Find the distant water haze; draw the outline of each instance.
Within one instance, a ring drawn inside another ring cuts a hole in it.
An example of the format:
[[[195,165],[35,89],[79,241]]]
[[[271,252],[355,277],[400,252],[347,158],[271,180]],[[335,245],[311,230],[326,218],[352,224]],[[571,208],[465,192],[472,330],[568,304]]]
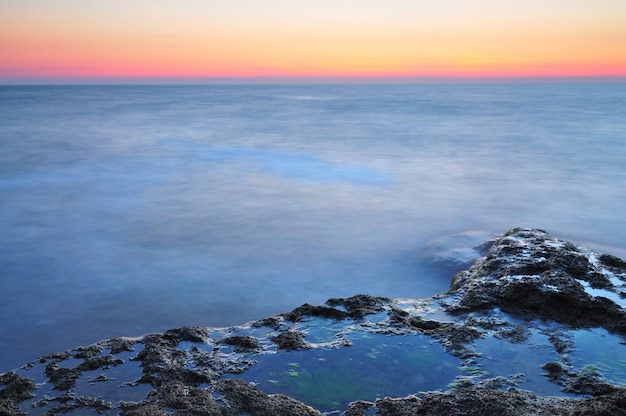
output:
[[[365,293],[382,296],[419,298],[445,292],[454,269],[471,260],[473,245],[516,226],[543,228],[558,237],[626,258],[626,85],[487,85],[113,86],[0,86],[0,333],[0,372],[14,368],[40,355],[117,336],[134,336],[183,325],[228,326],[286,311],[305,303],[320,304],[328,298]],[[444,260],[457,252],[459,262]]]

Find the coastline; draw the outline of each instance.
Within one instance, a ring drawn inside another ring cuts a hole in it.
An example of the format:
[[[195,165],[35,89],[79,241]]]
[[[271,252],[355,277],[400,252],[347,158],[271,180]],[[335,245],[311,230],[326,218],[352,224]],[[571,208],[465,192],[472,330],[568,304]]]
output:
[[[319,306],[305,304],[293,311],[230,328],[183,327],[136,338],[116,338],[41,358],[0,377],[0,414],[55,414],[82,408],[113,415],[207,414],[316,414],[373,415],[445,414],[453,410],[459,414],[536,414],[539,410],[555,414],[626,414],[626,381],[626,261],[555,238],[543,231],[517,228],[481,245],[482,256],[470,267],[452,276],[449,292],[424,299],[393,299],[364,295],[331,299]]]

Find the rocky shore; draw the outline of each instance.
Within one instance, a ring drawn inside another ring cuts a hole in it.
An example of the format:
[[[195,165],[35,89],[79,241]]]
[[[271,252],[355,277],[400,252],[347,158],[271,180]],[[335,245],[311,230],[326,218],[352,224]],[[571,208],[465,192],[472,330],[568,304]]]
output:
[[[365,295],[329,300],[323,305],[304,305],[286,313],[232,328],[184,327],[136,338],[117,338],[47,356],[0,376],[0,415],[102,414],[107,415],[349,415],[625,415],[626,407],[626,262],[616,257],[598,253],[558,239],[541,230],[514,229],[475,248],[483,255],[471,267],[452,276],[449,292],[426,299],[391,299]]]

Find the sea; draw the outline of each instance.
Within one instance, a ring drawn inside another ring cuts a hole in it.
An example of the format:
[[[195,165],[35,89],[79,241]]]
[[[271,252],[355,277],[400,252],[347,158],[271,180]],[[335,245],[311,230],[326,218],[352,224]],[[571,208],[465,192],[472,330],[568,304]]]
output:
[[[437,243],[457,235],[495,236],[515,227],[541,228],[562,239],[626,258],[626,84],[468,84],[350,85],[84,85],[0,86],[0,372],[14,369],[42,355],[113,337],[142,335],[184,325],[231,326],[290,310],[304,303],[320,304],[329,298],[365,294],[418,299],[447,291],[454,266],[430,261]]]

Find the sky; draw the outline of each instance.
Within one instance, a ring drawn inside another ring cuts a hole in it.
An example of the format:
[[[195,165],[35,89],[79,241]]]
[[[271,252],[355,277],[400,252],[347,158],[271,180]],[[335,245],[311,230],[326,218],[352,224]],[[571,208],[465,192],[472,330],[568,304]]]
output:
[[[626,77],[626,0],[130,0],[0,0],[0,81],[44,79],[96,79],[299,78],[334,78],[491,77]]]

